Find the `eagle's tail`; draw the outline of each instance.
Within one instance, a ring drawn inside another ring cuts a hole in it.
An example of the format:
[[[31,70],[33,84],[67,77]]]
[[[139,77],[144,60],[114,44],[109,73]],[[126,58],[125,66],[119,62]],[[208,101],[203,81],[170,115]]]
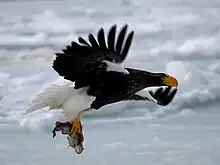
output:
[[[49,110],[54,109],[60,109],[62,105],[62,104],[68,97],[70,92],[73,87],[69,87],[73,84],[71,83],[66,83],[68,84],[60,85],[53,85],[46,89],[42,92],[37,95],[31,102],[26,110],[24,114],[30,113],[41,109],[47,107],[49,107]]]

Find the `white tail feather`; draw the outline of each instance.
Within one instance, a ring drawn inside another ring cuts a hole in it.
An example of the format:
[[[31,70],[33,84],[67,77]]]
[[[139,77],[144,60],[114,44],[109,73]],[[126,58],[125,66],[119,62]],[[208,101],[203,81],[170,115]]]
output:
[[[69,96],[69,95],[72,91],[73,90],[72,83],[66,83],[68,84],[60,85],[53,85],[46,89],[41,93],[38,94],[32,101],[24,114],[30,113],[46,107],[49,107],[49,110],[54,109],[60,109],[63,103]]]

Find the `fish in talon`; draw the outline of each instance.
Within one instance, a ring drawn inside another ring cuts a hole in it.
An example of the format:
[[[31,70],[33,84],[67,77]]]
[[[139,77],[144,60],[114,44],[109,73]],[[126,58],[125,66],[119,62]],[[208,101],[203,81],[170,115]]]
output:
[[[69,143],[69,147],[75,148],[74,149],[77,154],[81,154],[82,153],[84,149],[83,144],[84,139],[82,131],[82,125],[80,121],[80,119],[76,118],[78,119],[75,119],[70,122],[63,123],[58,121],[56,122],[55,127],[52,132],[53,134],[53,139],[56,135],[56,132],[61,131],[61,132],[63,135],[67,135],[67,139]]]
[[[75,148],[74,149],[77,154],[81,154],[82,153],[84,149],[83,144],[83,140],[84,140],[82,136],[77,133],[76,133],[74,137],[72,137],[68,135],[67,138],[69,143],[69,147]]]
[[[56,125],[52,132],[53,134],[53,139],[56,135],[56,132],[61,131],[61,133],[65,135],[65,134],[69,134],[70,131],[72,127],[72,124],[69,122],[64,123],[57,121],[55,125]]]

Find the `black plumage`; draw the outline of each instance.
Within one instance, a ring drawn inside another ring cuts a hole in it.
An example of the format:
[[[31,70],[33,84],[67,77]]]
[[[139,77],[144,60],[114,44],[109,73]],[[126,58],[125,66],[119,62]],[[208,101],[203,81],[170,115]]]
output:
[[[56,58],[53,63],[53,69],[61,76],[70,81],[75,82],[75,90],[84,87],[89,87],[87,94],[96,97],[95,101],[91,104],[91,108],[98,109],[105,105],[125,100],[150,100],[149,98],[140,96],[135,93],[145,88],[155,86],[168,86],[165,90],[162,88],[157,89],[155,93],[150,92],[151,96],[157,100],[157,104],[162,105],[168,105],[174,97],[178,89],[171,91],[171,86],[177,87],[177,82],[175,78],[171,77],[172,81],[171,83],[166,80],[170,78],[166,73],[153,73],[126,67],[123,73],[115,70],[108,70],[110,64],[117,65],[121,64],[126,58],[128,54],[132,41],[134,35],[134,31],[130,31],[126,37],[128,26],[126,23],[121,29],[117,38],[116,37],[116,32],[117,26],[113,25],[108,32],[107,43],[105,40],[105,33],[103,28],[99,29],[96,39],[92,33],[88,35],[89,43],[84,38],[80,37],[78,39],[78,43],[74,41],[59,53],[56,53]]]

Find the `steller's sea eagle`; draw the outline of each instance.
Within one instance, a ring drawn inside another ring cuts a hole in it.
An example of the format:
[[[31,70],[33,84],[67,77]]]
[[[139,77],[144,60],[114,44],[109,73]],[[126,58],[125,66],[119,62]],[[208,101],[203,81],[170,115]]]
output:
[[[74,140],[75,135],[79,135],[83,137],[82,127],[80,118],[83,114],[92,109],[98,110],[99,109],[106,105],[127,100],[144,100],[152,102],[162,106],[168,105],[172,100],[177,92],[178,82],[174,77],[165,73],[156,73],[120,66],[126,58],[134,35],[134,31],[129,32],[129,33],[125,39],[128,26],[126,23],[121,29],[117,38],[116,37],[116,24],[111,27],[107,36],[107,45],[105,39],[105,34],[103,28],[100,28],[96,39],[92,33],[88,35],[89,43],[82,37],[78,37],[78,43],[74,41],[59,53],[55,53],[56,57],[53,63],[53,69],[58,73],[58,75],[70,82],[64,85],[53,85],[38,95],[32,102],[26,111],[28,113],[47,107],[51,109],[62,109],[68,120],[67,124],[58,122],[56,128],[58,130],[62,130],[62,126],[67,126],[71,129],[68,132],[69,143],[71,144],[71,136]],[[141,96],[138,92],[148,87],[159,87],[156,91],[150,90],[147,92],[148,96]],[[172,86],[176,89],[171,90]],[[83,138],[80,143],[82,146]],[[161,86],[167,86],[164,88]],[[77,152],[81,153],[82,151]]]

